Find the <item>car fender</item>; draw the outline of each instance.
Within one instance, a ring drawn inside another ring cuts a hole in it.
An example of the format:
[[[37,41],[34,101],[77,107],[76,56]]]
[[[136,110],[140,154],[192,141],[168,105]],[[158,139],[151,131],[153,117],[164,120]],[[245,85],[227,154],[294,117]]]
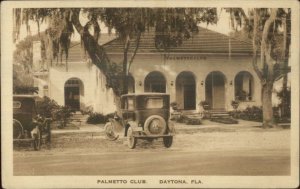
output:
[[[137,125],[136,121],[129,121],[128,124],[132,129],[134,133],[135,132],[141,131],[144,129],[142,127],[138,127],[138,123]]]

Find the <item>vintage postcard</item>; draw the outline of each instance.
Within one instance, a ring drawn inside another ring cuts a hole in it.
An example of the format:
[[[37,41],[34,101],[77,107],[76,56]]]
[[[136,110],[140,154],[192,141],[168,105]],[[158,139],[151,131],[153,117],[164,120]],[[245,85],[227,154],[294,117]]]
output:
[[[299,184],[299,4],[296,0],[278,1],[260,1],[254,0],[240,1],[189,1],[177,0],[101,1],[4,1],[1,5],[1,174],[2,188],[297,188]]]

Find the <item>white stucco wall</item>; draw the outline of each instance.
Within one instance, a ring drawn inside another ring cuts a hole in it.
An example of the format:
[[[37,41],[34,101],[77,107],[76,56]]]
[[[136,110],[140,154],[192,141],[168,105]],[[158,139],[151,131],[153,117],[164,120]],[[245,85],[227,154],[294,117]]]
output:
[[[235,99],[234,90],[234,80],[236,75],[241,71],[247,71],[253,75],[253,98],[251,101],[241,102],[239,108],[243,109],[243,108],[254,105],[259,106],[261,105],[260,83],[258,78],[252,67],[252,56],[236,56],[228,57],[228,55],[197,55],[189,54],[191,55],[183,54],[185,55],[177,54],[173,57],[190,56],[194,56],[199,57],[194,59],[185,59],[165,60],[163,55],[157,54],[137,54],[130,71],[135,80],[135,89],[136,93],[140,93],[144,92],[144,81],[147,74],[153,71],[159,71],[166,77],[166,93],[169,93],[171,97],[171,102],[176,100],[176,78],[182,71],[189,71],[195,76],[196,84],[196,107],[199,108],[198,104],[200,101],[205,100],[205,82],[207,75],[213,71],[220,71],[226,76],[225,91],[225,108],[228,110],[232,109],[231,101]],[[120,60],[122,55],[118,55],[114,54],[109,56],[116,61]],[[138,85],[141,81],[142,85]],[[171,85],[172,81],[174,85]]]
[[[48,84],[46,80],[41,79],[37,77],[32,78],[34,79],[34,87],[38,87],[38,96],[42,97],[47,96],[48,96]]]
[[[49,96],[56,101],[59,105],[65,105],[64,92],[64,88],[66,81],[72,78],[80,79],[83,85],[84,95],[80,97],[80,104],[81,102],[80,108],[83,109],[88,106],[92,108],[94,112],[97,112],[105,114],[110,113],[115,111],[114,98],[112,90],[105,87],[106,82],[105,78],[99,69],[96,68],[96,66],[85,63],[70,63],[68,69],[68,71],[66,71],[65,67],[54,67],[50,68],[49,73]]]
[[[205,81],[208,75],[214,71],[222,72],[225,76],[225,107],[228,111],[232,109],[231,102],[235,97],[234,81],[237,74],[242,71],[248,71],[253,77],[253,99],[250,101],[240,102],[239,109],[243,109],[249,106],[261,106],[261,86],[258,78],[252,67],[252,56],[236,56],[228,57],[228,55],[200,55],[174,54],[172,59],[165,60],[164,56],[157,54],[137,54],[131,68],[130,72],[134,79],[135,83],[135,92],[140,93],[144,92],[144,84],[146,76],[153,71],[157,71],[163,74],[166,80],[166,93],[169,93],[171,97],[171,102],[181,99],[183,101],[182,91],[176,85],[176,79],[179,74],[184,71],[189,72],[194,76],[196,84],[196,111],[199,111],[199,102],[206,99],[205,94]],[[61,105],[64,105],[64,85],[67,80],[71,78],[77,78],[81,80],[84,86],[84,96],[79,100],[86,106],[91,106],[95,112],[99,112],[105,114],[114,112],[116,108],[115,103],[115,98],[111,89],[106,88],[106,78],[96,66],[85,63],[69,63],[68,73],[64,66],[60,67],[51,67],[49,71],[48,95]],[[109,56],[116,62],[121,62],[122,58],[122,54],[114,54]],[[194,56],[199,57],[194,59],[178,59],[175,57],[181,57]],[[274,98],[274,104],[279,103]],[[273,88],[278,89],[277,85]],[[244,82],[250,82],[245,80]]]

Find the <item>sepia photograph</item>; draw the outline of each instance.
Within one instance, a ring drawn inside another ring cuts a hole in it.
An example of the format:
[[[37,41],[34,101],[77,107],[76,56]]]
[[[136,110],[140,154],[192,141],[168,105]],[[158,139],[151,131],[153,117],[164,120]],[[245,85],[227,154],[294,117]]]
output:
[[[212,188],[297,188],[299,184],[299,3],[295,1],[211,1],[143,1],[7,1],[1,4],[1,174],[3,188]]]

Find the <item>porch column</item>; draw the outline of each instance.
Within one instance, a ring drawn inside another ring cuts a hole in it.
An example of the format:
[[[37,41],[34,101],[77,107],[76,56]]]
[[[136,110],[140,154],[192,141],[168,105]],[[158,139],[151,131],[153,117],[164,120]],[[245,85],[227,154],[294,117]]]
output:
[[[176,78],[170,78],[170,80],[166,80],[170,82],[168,83],[167,81],[166,85],[168,86],[167,89],[168,89],[167,94],[169,91],[170,97],[170,103],[175,102],[176,102]]]
[[[232,100],[235,100],[235,93],[234,82],[234,78],[235,76],[231,74],[226,74],[227,79],[227,83],[225,85],[226,89],[225,92],[226,90],[225,99],[226,103],[225,105],[225,109],[229,111],[233,109],[231,105]]]
[[[203,76],[199,75],[197,76],[196,87],[196,108],[197,112],[202,111],[202,107],[200,106],[199,105],[200,102],[205,100],[205,78]]]
[[[144,80],[139,79],[141,78],[136,78],[135,83],[135,93],[143,93],[144,91]]]

